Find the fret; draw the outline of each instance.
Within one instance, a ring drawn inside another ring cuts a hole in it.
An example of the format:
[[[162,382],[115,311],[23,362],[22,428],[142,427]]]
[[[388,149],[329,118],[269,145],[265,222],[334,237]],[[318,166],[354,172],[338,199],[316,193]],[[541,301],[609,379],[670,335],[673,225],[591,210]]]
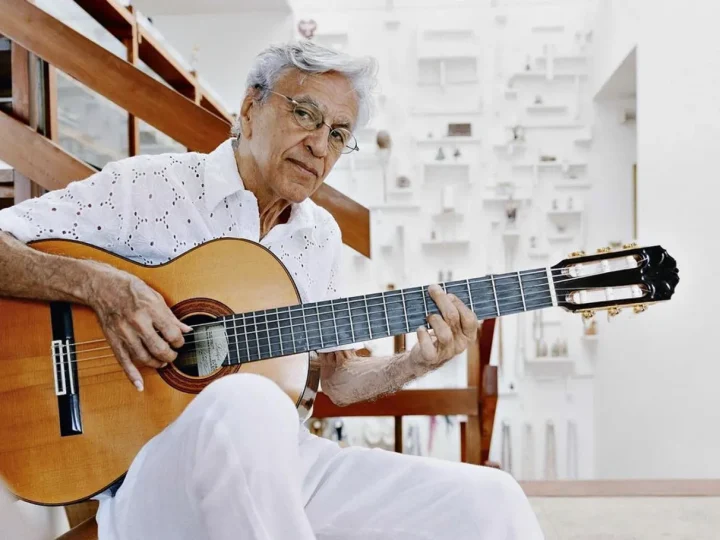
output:
[[[262,350],[260,347],[260,330],[258,329],[257,318],[257,313],[253,311],[253,324],[255,328],[255,341],[257,342],[258,346],[258,359],[262,358]]]
[[[427,305],[426,297],[425,292],[426,288],[425,287],[421,287],[421,290],[424,308],[425,312],[425,316],[429,315],[429,311]]]
[[[406,333],[410,332],[409,328],[409,324],[406,306],[404,292],[402,289],[400,291],[402,300],[403,310],[405,319]]]
[[[300,308],[302,313],[302,319],[305,332],[305,339],[304,344],[309,346],[309,334],[307,324],[306,316],[304,307],[301,304]]]
[[[228,344],[228,365],[236,365],[241,363],[241,358],[239,352],[237,328],[235,315],[230,317],[223,317],[223,323]],[[234,346],[237,357],[237,363],[233,362],[232,353],[232,349],[233,345],[231,341],[234,338]],[[232,321],[232,331],[228,326],[228,322]]]
[[[387,331],[388,335],[392,334],[390,327],[388,315],[388,313],[386,301],[385,294],[382,294],[383,305],[383,309],[387,328]]]
[[[336,316],[334,308],[333,302],[331,299],[330,304],[331,310],[334,328],[336,340],[336,344],[340,344],[340,338],[338,333],[337,322]]]
[[[415,329],[422,325],[426,324],[426,313],[423,307],[423,292],[421,287],[416,287],[414,288],[404,290],[405,300],[408,315],[406,328],[409,327]]]
[[[280,344],[280,351],[282,357],[284,355],[283,344],[281,326],[279,313],[279,309],[277,308],[275,309],[277,321],[277,328],[278,336]]]
[[[319,303],[316,303],[315,306],[317,315],[318,323],[318,327],[320,342],[320,348],[324,348],[324,345],[322,333],[321,322],[319,308]]]
[[[290,327],[291,339],[293,347],[292,348],[293,351],[297,350],[296,346],[295,345],[294,322],[292,318],[290,307],[287,307],[289,325]]]
[[[520,290],[523,306],[523,311],[527,311],[524,292],[521,278],[519,270],[517,273]]]
[[[495,284],[498,296],[498,301],[500,308],[501,315],[505,315],[523,312],[523,296],[520,290],[521,285],[515,273],[509,273],[495,276]]]
[[[269,331],[269,325],[267,317],[267,311],[264,311],[262,315],[264,319],[265,331],[268,343],[268,349],[269,357],[273,356],[272,352],[271,343],[271,339]]]
[[[490,277],[492,285],[493,292],[494,298],[497,314],[497,316],[500,316],[500,310],[497,295],[494,277],[491,273]]]
[[[471,290],[469,280],[470,279],[466,279],[465,282],[469,299],[470,304],[469,307],[471,310],[474,310],[474,304]]]
[[[250,354],[249,343],[249,336],[247,330],[247,326],[245,318],[245,314],[242,314],[243,320],[243,326],[245,334],[245,340],[247,352],[247,359],[249,362],[252,358]]]
[[[346,298],[346,302],[347,304],[350,323],[350,327],[352,339],[353,343],[356,343],[355,335],[354,330],[354,325],[352,319],[352,310],[351,310],[349,298]]]
[[[365,313],[366,313],[369,332],[370,337],[371,341],[373,339],[372,332],[372,328],[370,322],[369,311],[367,302],[367,298],[364,294],[363,297],[365,305]]]

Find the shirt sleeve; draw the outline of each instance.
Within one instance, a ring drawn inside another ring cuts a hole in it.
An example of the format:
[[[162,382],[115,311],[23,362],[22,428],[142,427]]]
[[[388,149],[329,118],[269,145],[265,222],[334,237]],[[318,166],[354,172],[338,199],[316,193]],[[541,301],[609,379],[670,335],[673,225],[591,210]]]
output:
[[[64,188],[49,192],[40,197],[29,199],[9,208],[0,211],[0,230],[10,233],[24,243],[49,239],[79,240],[110,251],[123,240],[125,215],[129,204],[129,181],[123,181],[125,167],[125,160],[109,164],[101,171],[84,180],[72,182]]]

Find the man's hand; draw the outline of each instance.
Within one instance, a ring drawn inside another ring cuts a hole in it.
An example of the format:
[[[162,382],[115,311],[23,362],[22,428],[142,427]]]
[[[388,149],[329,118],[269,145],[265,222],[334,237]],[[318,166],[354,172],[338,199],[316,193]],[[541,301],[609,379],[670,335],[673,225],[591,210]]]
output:
[[[159,368],[176,359],[177,353],[171,347],[178,349],[184,344],[183,332],[191,332],[192,328],[180,322],[169,308],[161,295],[137,277],[107,266],[103,271],[93,274],[89,286],[92,294],[88,295],[89,304],[97,313],[106,337],[117,359],[133,384],[142,392],[143,381],[139,371],[134,363],[142,364],[153,368]]]
[[[478,326],[478,320],[475,314],[458,298],[452,294],[446,294],[439,285],[430,285],[429,292],[431,297],[439,308],[441,315],[433,314],[428,317],[428,322],[434,333],[434,338],[430,336],[428,329],[424,327],[419,328],[417,332],[418,342],[410,352],[412,361],[416,362],[430,369],[435,369],[465,350],[469,344],[475,340]]]

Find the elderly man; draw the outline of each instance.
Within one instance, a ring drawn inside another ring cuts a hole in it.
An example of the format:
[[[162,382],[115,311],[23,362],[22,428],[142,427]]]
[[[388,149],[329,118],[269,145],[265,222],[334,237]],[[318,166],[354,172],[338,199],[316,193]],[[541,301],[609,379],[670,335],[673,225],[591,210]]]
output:
[[[207,156],[195,153],[137,157],[110,164],[91,178],[0,212],[0,295],[77,302],[91,306],[97,313],[115,355],[138,390],[144,389],[137,363],[156,368],[173,361],[189,327],[178,321],[159,295],[136,277],[91,261],[62,258],[32,250],[23,243],[42,238],[80,239],[145,264],[163,263],[212,238],[239,237],[261,243],[275,253],[289,269],[305,302],[336,297],[341,241],[340,230],[331,215],[310,200],[341,155],[358,149],[352,131],[366,117],[375,68],[372,60],[351,58],[307,42],[269,48],[258,56],[247,79],[247,91],[232,137]],[[509,475],[493,469],[360,448],[341,449],[333,442],[313,436],[300,423],[293,403],[272,381],[258,376],[238,374],[220,379],[202,391],[175,422],[147,444],[135,458],[121,486],[102,495],[98,519],[101,540],[171,539],[175,540],[286,539],[534,539],[543,537],[524,493]],[[395,391],[409,381],[436,368],[465,349],[475,334],[477,319],[458,299],[434,286],[431,293],[442,314],[429,317],[428,328],[417,329],[418,343],[411,351],[391,357],[360,358],[348,349],[321,352],[322,388],[336,404],[347,404]]]

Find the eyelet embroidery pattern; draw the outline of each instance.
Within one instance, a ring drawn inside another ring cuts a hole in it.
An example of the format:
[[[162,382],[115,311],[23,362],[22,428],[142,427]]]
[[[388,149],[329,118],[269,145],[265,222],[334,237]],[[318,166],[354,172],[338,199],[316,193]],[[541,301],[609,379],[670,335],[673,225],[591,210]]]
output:
[[[242,238],[259,242],[259,214],[254,194],[240,187],[230,140],[208,155],[194,153],[139,156],[112,163],[85,181],[73,182],[66,187],[0,211],[0,230],[8,231],[24,242],[54,238],[84,241],[146,265],[162,264],[203,243],[216,238]],[[341,254],[341,232],[331,214],[311,201],[304,201],[301,212],[294,209],[289,221],[260,242],[280,259],[293,277],[304,302],[319,301],[337,297]],[[211,209],[210,203],[219,191],[237,184],[237,189],[227,194]]]

